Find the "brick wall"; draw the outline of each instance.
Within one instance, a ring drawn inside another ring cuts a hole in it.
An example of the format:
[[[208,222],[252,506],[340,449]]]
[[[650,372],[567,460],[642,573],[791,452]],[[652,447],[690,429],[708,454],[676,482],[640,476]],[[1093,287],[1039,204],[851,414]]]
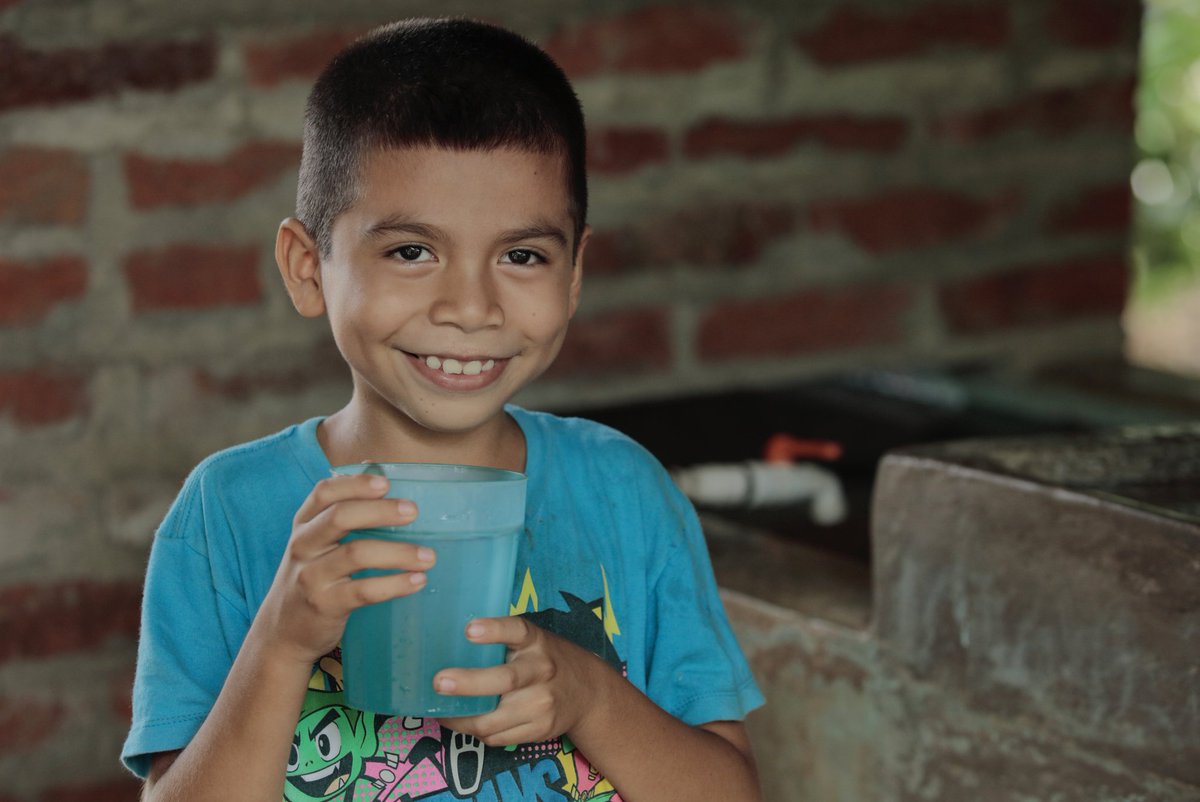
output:
[[[149,535],[187,470],[207,452],[342,404],[349,383],[322,325],[296,317],[282,291],[271,258],[274,227],[292,209],[302,106],[308,84],[330,54],[361,31],[397,13],[481,14],[543,42],[575,79],[590,123],[594,237],[583,306],[559,364],[526,402],[559,407],[783,381],[850,366],[985,359],[1014,364],[1120,349],[1118,320],[1126,282],[1129,171],[1139,6],[1134,0],[843,0],[659,4],[630,0],[597,6],[583,3],[381,2],[98,0],[0,0],[0,634],[0,800],[132,799],[115,758],[128,714],[138,595]]]

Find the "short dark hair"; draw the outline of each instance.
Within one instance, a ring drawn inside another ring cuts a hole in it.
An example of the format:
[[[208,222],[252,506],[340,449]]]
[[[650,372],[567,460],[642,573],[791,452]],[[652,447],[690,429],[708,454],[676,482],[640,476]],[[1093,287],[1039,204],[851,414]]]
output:
[[[341,51],[319,76],[308,98],[297,198],[297,216],[314,238],[323,257],[330,253],[332,222],[355,202],[360,168],[365,155],[375,150],[424,146],[463,150],[479,150],[508,147],[562,155],[576,246],[582,234],[587,212],[586,141],[582,108],[564,72],[544,51],[516,33],[485,23],[457,18],[404,20],[375,29]]]

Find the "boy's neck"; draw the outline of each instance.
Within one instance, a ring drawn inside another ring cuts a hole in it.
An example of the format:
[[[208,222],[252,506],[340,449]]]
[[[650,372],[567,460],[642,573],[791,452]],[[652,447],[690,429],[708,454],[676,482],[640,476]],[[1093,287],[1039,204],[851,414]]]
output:
[[[437,432],[421,427],[395,409],[383,414],[367,410],[353,401],[347,406],[326,418],[317,429],[318,440],[331,465],[352,464],[368,461],[391,462],[421,462],[478,465],[525,472],[526,446],[523,432],[511,416],[503,412],[481,426],[467,432]]]

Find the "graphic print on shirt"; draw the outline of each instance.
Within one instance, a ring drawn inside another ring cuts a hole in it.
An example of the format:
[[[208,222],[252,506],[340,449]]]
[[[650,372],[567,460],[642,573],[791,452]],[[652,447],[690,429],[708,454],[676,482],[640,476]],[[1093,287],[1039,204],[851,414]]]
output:
[[[287,769],[284,796],[286,802],[450,802],[465,800],[476,802],[622,802],[614,788],[567,738],[509,747],[488,747],[473,736],[443,728],[437,719],[408,716],[389,717],[348,707],[344,698],[340,647],[315,664],[293,741]],[[620,632],[603,566],[598,567],[604,595],[589,602],[561,589],[557,594],[565,608],[539,608],[539,595],[530,570],[526,569],[516,604],[509,611],[594,653],[624,674],[625,666],[612,641]]]

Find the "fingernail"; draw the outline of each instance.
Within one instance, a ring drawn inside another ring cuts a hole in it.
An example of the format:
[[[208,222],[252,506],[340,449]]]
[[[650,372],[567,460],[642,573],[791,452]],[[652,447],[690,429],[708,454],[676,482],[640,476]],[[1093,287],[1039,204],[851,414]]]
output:
[[[387,488],[389,483],[385,477],[379,476],[372,476],[369,481],[370,487],[373,489],[378,490]]]
[[[430,563],[434,561],[435,554],[433,550],[427,547],[419,547],[417,551],[418,560],[424,563]]]
[[[397,502],[397,508],[400,514],[405,515],[413,515],[416,511],[416,507],[413,502],[406,500]]]
[[[426,574],[419,572],[410,572],[409,577],[410,581],[415,585],[420,586],[425,584],[427,580]]]
[[[477,638],[483,636],[485,628],[482,624],[476,623],[470,623],[466,629],[466,633],[469,638]]]
[[[437,678],[436,685],[436,690],[443,693],[453,692],[457,688],[457,683],[452,678],[446,677]]]

